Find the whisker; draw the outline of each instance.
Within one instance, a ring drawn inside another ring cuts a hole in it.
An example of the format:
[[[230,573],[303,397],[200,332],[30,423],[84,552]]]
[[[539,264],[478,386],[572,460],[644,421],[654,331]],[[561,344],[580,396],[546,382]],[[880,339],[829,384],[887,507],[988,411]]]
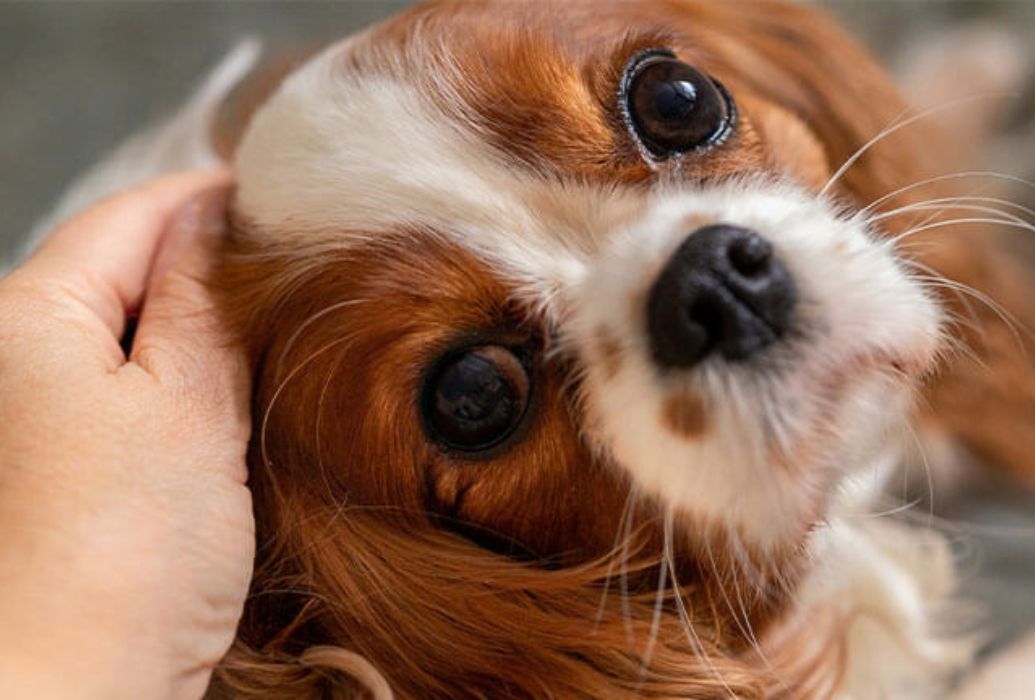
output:
[[[998,198],[988,198],[976,196],[968,196],[928,200],[907,205],[869,218],[866,225],[873,225],[885,219],[897,217],[907,213],[917,213],[928,211],[929,215],[918,221],[916,216],[903,232],[891,238],[890,243],[894,245],[918,232],[938,227],[930,223],[936,221],[940,215],[949,211],[993,214],[1003,217],[990,220],[1003,225],[1031,226],[1029,222],[1012,213],[998,208],[966,203],[970,201],[990,201],[1027,209]],[[939,222],[949,225],[966,222],[962,219]]]
[[[646,675],[650,665],[660,628],[661,618],[664,606],[664,598],[667,587],[669,559],[664,556],[659,564],[659,576],[649,634],[644,651],[641,657],[641,664],[639,682],[641,686],[646,681]]]
[[[746,550],[743,543],[735,530],[729,531],[729,548],[731,552],[737,560],[738,565],[747,578],[748,581],[756,592],[765,588],[765,577],[755,564]]]
[[[316,414],[314,422],[314,447],[318,470],[328,495],[333,495],[334,491],[330,482],[324,459],[322,442],[320,438],[321,433],[327,392],[335,375],[340,368],[345,356],[341,355],[332,365],[328,372],[317,401]]]
[[[625,521],[625,529],[622,542],[621,560],[625,565],[621,566],[619,579],[620,591],[620,602],[627,642],[631,643],[634,637],[632,625],[632,612],[630,604],[628,570],[627,565],[630,554],[630,542],[632,534],[632,516]]]
[[[991,309],[1010,331],[1018,347],[1026,354],[1027,350],[1021,338],[1022,333],[1030,340],[1035,339],[1035,335],[1003,306],[986,294],[960,282],[946,278],[930,268],[925,268],[935,276],[926,279],[933,282],[946,289],[953,289],[971,296]],[[1021,225],[1017,223],[995,219],[974,218],[972,219],[958,219],[934,223],[908,230],[887,242],[891,246],[895,246],[907,237],[926,230],[963,223],[989,223],[1035,231],[1035,226],[1028,224]],[[924,276],[914,276],[915,279],[924,280]],[[909,261],[916,266],[921,266],[917,261]]]
[[[611,580],[615,565],[615,560],[617,555],[620,568],[624,571],[628,562],[628,543],[622,539],[623,533],[632,531],[626,530],[626,520],[631,520],[632,509],[631,505],[635,494],[631,488],[624,501],[622,512],[616,529],[603,587],[593,627],[594,631],[598,628],[603,616],[610,587]],[[625,618],[627,625],[629,624],[629,619]],[[626,631],[631,633],[631,629]]]
[[[905,128],[925,119],[967,103],[984,99],[1001,98],[1005,94],[989,92],[955,99],[947,103],[930,108],[902,121],[897,118],[890,125],[864,144],[838,168],[820,191],[819,196],[824,197],[833,185],[867,152],[878,143]],[[1004,96],[1015,96],[1012,92]]]
[[[1020,350],[1027,353],[1021,338],[1021,333],[1031,338],[1031,332],[1024,328],[1019,326],[1010,314],[997,305],[994,301],[966,285],[952,284],[950,280],[942,279],[930,279],[923,276],[913,276],[914,280],[920,282],[923,289],[930,290],[943,290],[968,295],[981,302],[989,308],[994,314],[1009,330]],[[972,330],[981,331],[981,324],[975,319],[966,326]]]
[[[889,243],[893,244],[912,236],[925,231],[953,225],[979,223],[1000,225],[1011,228],[1018,228],[1024,230],[1035,232],[1035,225],[1026,222],[1018,223],[1013,221],[993,218],[981,217],[968,217],[930,223],[908,229],[904,232],[889,239]]]
[[[726,691],[728,697],[736,698],[736,694],[732,690],[725,679],[715,666],[705,648],[695,628],[685,604],[679,584],[676,577],[673,549],[673,513],[670,508],[665,515],[663,537],[663,554],[672,583],[675,601],[688,642],[694,651],[707,665],[712,673]]]
[[[900,505],[883,510],[856,514],[849,514],[843,517],[865,520],[891,517],[907,511],[913,508],[921,503],[921,499],[917,498]]]
[[[751,627],[750,620],[742,601],[741,602],[741,610],[745,612],[742,620],[738,615],[726,591],[725,581],[720,581],[719,587],[721,596],[726,604],[728,610],[733,618],[738,630],[750,641],[757,652],[761,655],[761,649],[759,648],[757,640]],[[705,548],[712,570],[718,573],[719,569],[710,540],[706,540]],[[732,576],[736,568],[729,565],[728,570]]]
[[[300,324],[296,330],[291,335],[279,355],[277,366],[277,375],[281,373],[282,366],[284,361],[304,330],[320,319],[340,309],[364,303],[368,303],[368,299],[350,299],[344,301],[338,302],[328,306],[313,314]]]
[[[940,288],[954,290],[970,296],[987,306],[1009,329],[1020,349],[1027,352],[1021,337],[1022,332],[1030,340],[1035,339],[1035,335],[1015,318],[1008,310],[986,294],[957,281],[942,277],[934,277],[923,275],[912,275],[913,280],[928,284],[922,285],[926,288],[933,289]]]
[[[1035,189],[1035,182],[1018,176],[990,171],[960,171],[923,179],[899,188],[876,199],[861,209],[859,213],[866,214],[884,202],[908,191],[930,184],[934,184],[948,180],[984,177],[1023,185],[1030,188]]]
[[[1035,217],[1035,210],[1000,198],[973,196],[960,196],[962,197],[940,198],[906,205],[879,214],[869,218],[867,223],[874,223],[906,213],[921,211],[966,211],[995,214],[1005,217],[1009,221],[1024,224],[1031,224],[1017,215],[999,208],[981,205],[981,202],[1001,204],[1006,207],[1018,210],[1031,216]]]
[[[274,392],[264,412],[259,433],[260,456],[264,465],[272,473],[272,465],[269,460],[267,447],[268,427],[272,412],[279,398],[286,387],[307,365],[323,354],[336,347],[353,339],[355,334],[349,334],[327,344],[312,353],[303,360],[283,379]]]
[[[973,306],[970,298],[961,291],[950,286],[942,287],[952,292],[966,312],[968,319],[947,310],[943,310],[943,314],[952,322],[961,324],[974,331],[978,331],[980,327],[976,311]],[[908,266],[927,273],[932,277],[938,279],[946,279],[935,269],[916,260],[907,258],[903,261]],[[938,288],[929,285],[918,279],[918,275],[910,272],[911,279],[916,279],[925,289]],[[899,246],[900,249],[908,246]]]
[[[727,561],[726,569],[738,603],[738,609],[734,608],[731,600],[726,591],[726,580],[720,581],[719,589],[726,606],[739,630],[749,642],[751,648],[777,681],[789,692],[789,687],[770,661],[758,639],[751,623],[750,616],[745,605],[737,578],[736,567]],[[711,540],[706,538],[705,548],[713,571],[718,572],[719,568],[715,558]],[[677,596],[681,595],[673,573],[673,583]]]

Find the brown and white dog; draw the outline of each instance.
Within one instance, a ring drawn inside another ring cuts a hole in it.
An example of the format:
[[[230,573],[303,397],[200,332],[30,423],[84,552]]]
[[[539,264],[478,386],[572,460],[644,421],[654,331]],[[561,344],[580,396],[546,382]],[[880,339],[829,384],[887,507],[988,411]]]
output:
[[[214,158],[213,147],[235,163],[239,184],[216,288],[228,322],[254,361],[256,431],[250,462],[260,540],[254,590],[236,643],[210,691],[215,698],[941,698],[968,656],[954,636],[951,561],[940,536],[878,516],[884,483],[921,444],[948,445],[1019,470],[1032,466],[1035,376],[999,305],[1025,325],[1032,284],[988,231],[948,225],[975,200],[950,199],[950,166],[873,61],[816,10],[782,2],[705,1],[441,2],[421,5],[316,55],[284,78],[247,80],[225,101],[251,56],[232,57],[183,115],[135,146],[139,164],[150,143],[162,170]],[[961,283],[997,300],[990,309],[940,291]],[[87,192],[124,182],[111,165]]]

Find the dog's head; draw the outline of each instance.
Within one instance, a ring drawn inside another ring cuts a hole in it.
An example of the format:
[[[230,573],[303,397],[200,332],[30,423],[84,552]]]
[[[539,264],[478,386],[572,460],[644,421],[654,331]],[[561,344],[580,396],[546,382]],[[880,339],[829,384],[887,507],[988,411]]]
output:
[[[834,171],[902,108],[867,58],[811,10],[771,3],[587,3],[439,3],[423,6],[327,50],[289,77],[255,116],[237,149],[236,229],[222,274],[227,312],[257,361],[258,393],[252,470],[259,506],[262,565],[245,639],[272,652],[296,652],[311,644],[337,644],[365,658],[341,657],[354,676],[380,669],[397,692],[423,697],[495,697],[550,692],[617,698],[621,692],[770,695],[761,661],[746,661],[756,637],[785,612],[812,554],[810,539],[844,477],[879,460],[893,445],[916,379],[931,360],[938,340],[938,311],[860,208],[895,186],[904,157],[867,155],[841,178]]]

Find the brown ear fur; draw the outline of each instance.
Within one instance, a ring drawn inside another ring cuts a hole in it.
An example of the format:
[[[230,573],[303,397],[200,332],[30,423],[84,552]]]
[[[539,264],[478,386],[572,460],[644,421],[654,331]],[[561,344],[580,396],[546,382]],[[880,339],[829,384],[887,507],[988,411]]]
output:
[[[277,523],[288,534],[268,556],[279,564],[259,571],[261,604],[252,605],[238,644],[219,670],[212,698],[310,699],[367,697],[371,689],[357,684],[353,658],[330,655],[321,659],[306,658],[308,644],[331,637],[373,665],[389,680],[396,698],[447,699],[472,698],[699,698],[808,698],[812,688],[835,685],[841,667],[831,650],[839,644],[837,629],[821,626],[768,657],[769,668],[750,654],[738,659],[722,651],[722,641],[704,636],[691,642],[667,595],[653,646],[651,621],[656,599],[654,590],[633,590],[623,606],[601,586],[610,569],[606,562],[548,571],[493,556],[471,544],[440,532],[393,530],[383,515],[358,513],[337,516],[329,511],[291,525]],[[295,514],[312,513],[305,504],[288,504]]]

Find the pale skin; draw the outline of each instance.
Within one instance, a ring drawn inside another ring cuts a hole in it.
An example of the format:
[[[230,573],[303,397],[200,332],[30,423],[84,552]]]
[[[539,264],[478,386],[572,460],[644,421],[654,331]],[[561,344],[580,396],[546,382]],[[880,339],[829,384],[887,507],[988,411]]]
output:
[[[244,455],[250,429],[248,371],[244,358],[226,341],[203,280],[212,262],[212,244],[219,238],[231,176],[224,171],[173,175],[104,201],[58,228],[29,261],[0,281],[0,697],[8,700],[201,698],[215,665],[228,649],[243,608],[254,557],[254,523]],[[139,311],[139,326],[128,358],[119,345],[129,317]]]

